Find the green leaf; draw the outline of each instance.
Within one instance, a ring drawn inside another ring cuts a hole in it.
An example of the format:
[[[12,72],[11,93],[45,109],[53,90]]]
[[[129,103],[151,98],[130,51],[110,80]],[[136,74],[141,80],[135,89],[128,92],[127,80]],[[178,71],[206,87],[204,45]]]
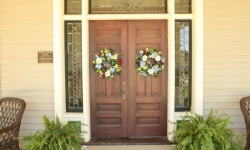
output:
[[[83,132],[79,131],[79,127],[81,127],[81,125],[86,125],[84,124],[78,123],[74,125],[70,125],[70,123],[68,122],[64,123],[66,124],[61,123],[61,122],[57,115],[55,121],[51,120],[46,116],[44,114],[43,118],[44,126],[45,126],[45,130],[36,132],[23,137],[22,140],[26,142],[24,146],[24,150],[64,150],[74,148],[74,150],[80,150],[81,148],[80,142],[84,142],[84,137],[83,139],[82,134],[86,133],[86,131]]]
[[[176,147],[173,149],[180,150],[222,150],[243,150],[242,144],[244,137],[238,133],[233,129],[228,127],[229,124],[232,124],[231,119],[228,115],[224,113],[220,114],[212,109],[211,109],[209,113],[206,118],[198,114],[192,112],[188,113],[186,112],[186,116],[181,116],[181,122],[177,124],[176,122],[171,122],[172,124],[179,125],[177,129],[169,133],[174,135],[172,140],[176,143]]]

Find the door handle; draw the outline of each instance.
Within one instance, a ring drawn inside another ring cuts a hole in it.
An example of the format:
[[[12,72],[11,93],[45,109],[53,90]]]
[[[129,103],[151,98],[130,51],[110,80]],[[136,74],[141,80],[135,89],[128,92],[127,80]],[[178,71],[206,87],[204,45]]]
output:
[[[121,92],[122,100],[126,100],[126,88],[122,88]]]

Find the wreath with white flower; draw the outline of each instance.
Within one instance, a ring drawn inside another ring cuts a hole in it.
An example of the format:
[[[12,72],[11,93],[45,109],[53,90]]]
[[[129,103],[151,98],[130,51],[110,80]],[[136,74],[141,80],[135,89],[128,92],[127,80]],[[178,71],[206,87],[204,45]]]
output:
[[[139,50],[137,54],[136,55],[136,61],[135,68],[139,75],[144,76],[155,76],[155,77],[162,72],[164,68],[165,58],[162,57],[161,51],[160,51],[155,48],[146,48],[143,50]]]
[[[104,49],[94,54],[93,67],[94,70],[96,74],[98,74],[100,77],[105,78],[113,79],[115,76],[120,74],[122,67],[121,68],[122,64],[121,56],[117,53],[115,53],[112,49],[108,49],[106,46]]]

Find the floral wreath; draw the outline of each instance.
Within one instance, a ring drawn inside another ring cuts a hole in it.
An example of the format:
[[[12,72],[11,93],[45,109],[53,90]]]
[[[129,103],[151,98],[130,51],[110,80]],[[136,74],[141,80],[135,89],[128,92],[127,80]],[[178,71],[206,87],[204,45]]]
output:
[[[136,61],[135,68],[139,75],[144,76],[155,76],[155,77],[160,73],[161,73],[164,68],[164,66],[165,58],[162,57],[161,52],[155,48],[146,48],[143,50],[139,50],[136,56]]]
[[[121,56],[113,51],[112,49],[108,49],[106,46],[104,49],[94,54],[93,67],[94,70],[97,75],[98,73],[100,77],[105,78],[113,79],[115,76],[120,74],[122,67],[121,68],[122,63]]]

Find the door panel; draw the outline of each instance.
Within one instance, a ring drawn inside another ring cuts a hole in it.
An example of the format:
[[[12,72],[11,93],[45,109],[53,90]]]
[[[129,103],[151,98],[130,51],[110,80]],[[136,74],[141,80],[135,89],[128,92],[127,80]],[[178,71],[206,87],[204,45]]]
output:
[[[130,128],[130,137],[138,137],[161,136],[166,136],[167,132],[167,96],[167,67],[163,72],[156,77],[142,77],[136,72],[134,68],[128,68],[129,76],[129,87],[131,92],[129,94],[129,120],[131,121]],[[163,57],[167,58],[167,21],[160,21],[154,20],[152,21],[130,21],[129,28],[129,37],[130,35],[129,44],[129,56],[135,58],[137,50],[141,49],[145,49],[147,47],[154,47],[161,50]],[[129,66],[135,66],[135,61],[131,60],[133,61],[129,61]],[[165,63],[165,68],[167,65]]]
[[[161,51],[163,56],[167,59],[167,22],[154,20],[155,21],[90,21],[90,86],[91,116],[91,133],[92,137],[141,137],[166,136],[167,122],[167,68],[155,78],[156,77],[141,77],[135,70],[135,58],[137,50],[146,48],[147,47],[155,47]],[[105,46],[111,48],[115,51],[121,53],[123,61],[121,75],[116,76],[113,81],[101,78],[94,73],[92,66],[93,53],[94,53],[105,47]],[[121,100],[121,91],[124,87],[127,91],[127,100]],[[166,61],[165,66],[167,66]]]
[[[98,51],[106,47],[113,49],[116,52],[122,54],[122,59],[127,57],[127,30],[125,21],[90,21],[90,51],[89,55],[90,61],[90,90],[91,120],[91,133],[92,137],[127,137],[127,102],[122,100],[121,95],[121,89],[127,85],[122,85],[122,82],[126,82],[126,71],[122,71],[120,75],[116,76],[111,82],[109,79],[104,79],[95,74],[92,68],[92,60],[94,56],[93,54]],[[127,62],[123,61],[122,67],[125,68],[127,67]]]

